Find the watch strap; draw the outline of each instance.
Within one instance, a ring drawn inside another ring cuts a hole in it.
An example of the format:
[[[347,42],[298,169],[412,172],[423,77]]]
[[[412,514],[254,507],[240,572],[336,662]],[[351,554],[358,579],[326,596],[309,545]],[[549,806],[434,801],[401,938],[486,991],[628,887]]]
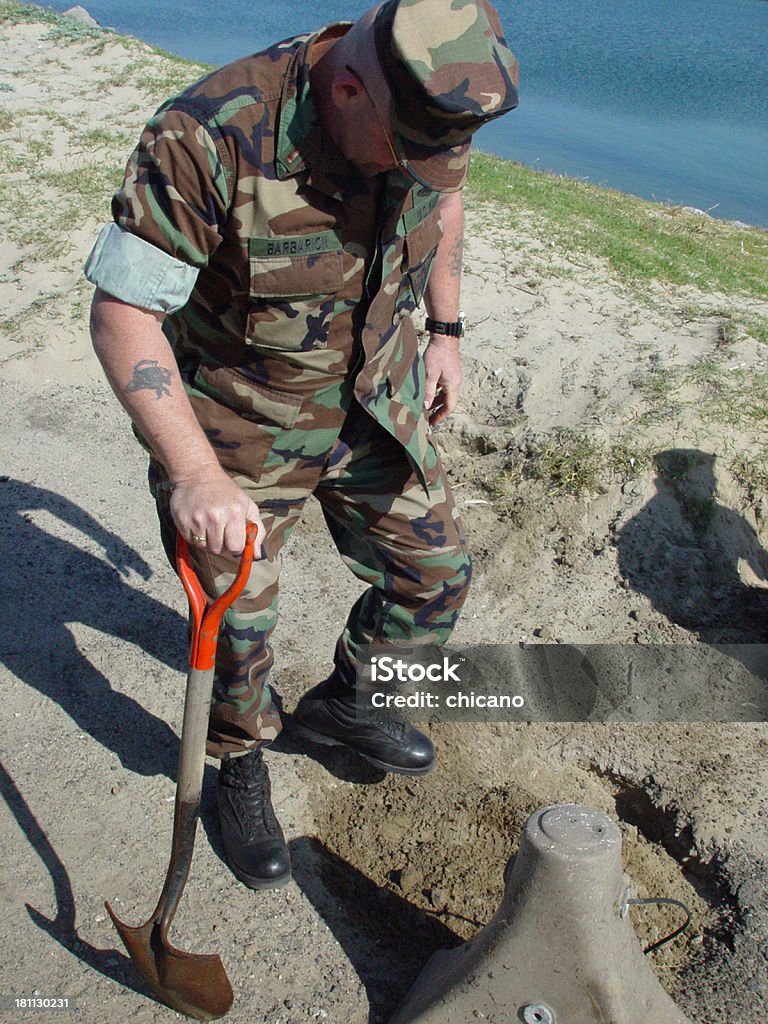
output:
[[[427,317],[425,323],[425,327],[429,333],[435,333],[458,338],[462,337],[464,333],[464,318],[451,322],[440,321]]]

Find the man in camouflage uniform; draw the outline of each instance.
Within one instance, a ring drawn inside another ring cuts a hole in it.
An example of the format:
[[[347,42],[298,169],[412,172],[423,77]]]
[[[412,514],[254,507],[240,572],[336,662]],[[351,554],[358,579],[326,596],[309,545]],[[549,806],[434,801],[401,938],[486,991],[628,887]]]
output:
[[[384,769],[418,776],[432,770],[435,749],[424,734],[395,719],[358,720],[353,691],[362,647],[370,643],[442,643],[449,637],[466,594],[471,570],[462,529],[428,430],[455,408],[460,387],[458,304],[462,233],[461,188],[466,178],[471,135],[481,124],[517,105],[517,69],[493,7],[484,0],[388,0],[359,19],[291,39],[216,71],[160,107],[145,129],[113,204],[114,221],[102,231],[85,269],[97,289],[92,310],[92,338],[107,375],[150,453],[150,483],[156,499],[165,547],[172,558],[177,529],[190,540],[199,577],[212,597],[230,584],[249,519],[262,524],[262,559],[255,563],[246,590],[227,615],[219,644],[207,753],[222,758],[218,795],[224,845],[234,874],[252,888],[280,885],[291,877],[287,847],[274,815],[260,747],[277,737],[281,724],[266,681],[273,660],[268,640],[276,620],[280,551],[311,493],[318,498],[343,560],[369,587],[353,607],[336,648],[333,675],[304,696],[293,714],[301,733],[316,742],[346,745]],[[424,297],[431,339],[422,358],[410,314]]]

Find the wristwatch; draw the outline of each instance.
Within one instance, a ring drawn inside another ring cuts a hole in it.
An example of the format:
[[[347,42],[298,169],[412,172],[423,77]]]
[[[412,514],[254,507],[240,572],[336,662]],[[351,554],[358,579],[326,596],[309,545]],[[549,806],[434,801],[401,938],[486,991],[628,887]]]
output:
[[[440,321],[427,317],[425,321],[426,330],[430,333],[435,333],[452,337],[459,338],[464,335],[464,316],[460,312],[458,321],[448,322]]]

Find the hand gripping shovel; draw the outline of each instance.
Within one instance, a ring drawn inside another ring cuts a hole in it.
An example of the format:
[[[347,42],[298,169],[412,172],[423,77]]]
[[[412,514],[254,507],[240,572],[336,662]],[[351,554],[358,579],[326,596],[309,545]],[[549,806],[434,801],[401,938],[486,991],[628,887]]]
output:
[[[177,544],[177,567],[190,603],[193,627],[180,749],[171,856],[164,885],[156,908],[151,918],[142,926],[132,927],[120,922],[107,901],[106,908],[138,972],[159,999],[182,1014],[201,1020],[212,1020],[224,1015],[232,1005],[233,991],[219,956],[184,952],[170,945],[167,934],[182,894],[190,870],[202,789],[206,738],[212,693],[215,657],[219,627],[224,612],[243,591],[250,572],[258,530],[256,523],[248,523],[246,543],[237,575],[230,588],[208,607],[205,595],[192,567],[187,543],[179,534]]]

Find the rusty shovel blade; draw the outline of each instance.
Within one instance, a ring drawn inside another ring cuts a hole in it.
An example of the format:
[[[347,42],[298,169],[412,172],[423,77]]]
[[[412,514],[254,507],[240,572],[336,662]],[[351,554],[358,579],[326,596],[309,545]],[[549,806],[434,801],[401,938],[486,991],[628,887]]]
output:
[[[161,933],[161,926],[156,917],[137,927],[128,926],[119,920],[107,901],[106,908],[136,969],[153,993],[163,1002],[184,1015],[203,1021],[218,1019],[227,1013],[233,1003],[233,991],[220,957],[214,954],[194,954],[174,948]]]
[[[168,933],[190,871],[199,811],[207,714],[213,670],[189,670],[172,838],[171,856],[162,892],[155,910],[147,922],[133,928],[118,919],[108,902],[106,908],[130,956],[133,965],[156,997],[180,1013],[199,1020],[212,1020],[224,1015],[233,1003],[233,991],[220,958],[216,955],[190,953],[174,948],[168,940]],[[192,799],[183,798],[191,785]]]

